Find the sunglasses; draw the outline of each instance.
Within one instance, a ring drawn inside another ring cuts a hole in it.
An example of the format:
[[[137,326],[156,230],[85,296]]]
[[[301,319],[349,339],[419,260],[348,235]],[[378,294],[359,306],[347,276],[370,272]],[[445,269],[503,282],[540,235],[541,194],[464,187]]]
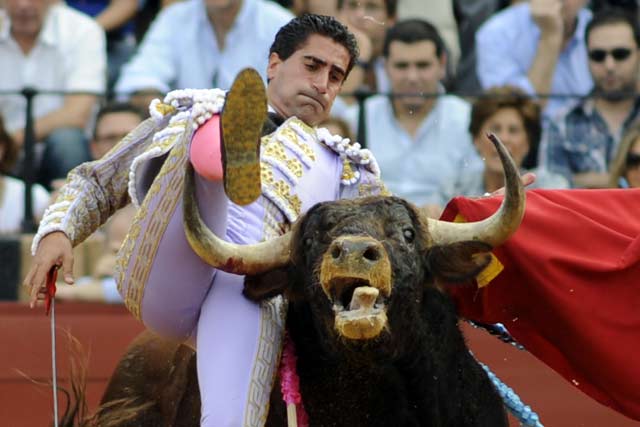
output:
[[[640,154],[632,153],[628,153],[626,159],[626,167],[629,168],[635,168],[639,166],[640,166]]]
[[[631,49],[627,48],[615,48],[611,50],[597,49],[593,49],[588,52],[588,55],[591,61],[599,63],[604,62],[607,56],[611,55],[615,61],[622,61],[627,59],[632,53]]]

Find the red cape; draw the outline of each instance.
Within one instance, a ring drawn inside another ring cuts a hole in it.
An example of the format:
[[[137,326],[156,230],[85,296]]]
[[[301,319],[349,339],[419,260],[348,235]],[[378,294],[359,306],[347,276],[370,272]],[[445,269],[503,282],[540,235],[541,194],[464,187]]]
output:
[[[462,317],[486,323],[503,323],[517,341],[538,358],[591,397],[633,419],[640,420],[640,284],[640,190],[531,190],[527,192],[526,211],[521,227],[507,242],[492,252],[504,266],[503,271],[485,287],[467,286],[454,286],[451,290]],[[460,197],[450,201],[441,218],[451,222],[459,213],[468,221],[476,221],[487,217],[498,209],[502,197],[472,199]]]

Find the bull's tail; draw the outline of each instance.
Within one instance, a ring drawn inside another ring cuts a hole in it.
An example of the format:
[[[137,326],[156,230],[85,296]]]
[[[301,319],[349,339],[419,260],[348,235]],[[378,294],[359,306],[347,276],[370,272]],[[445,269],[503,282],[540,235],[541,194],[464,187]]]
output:
[[[84,351],[80,342],[69,333],[67,333],[69,343],[70,375],[70,383],[71,391],[61,388],[59,390],[67,396],[67,406],[59,422],[59,427],[124,427],[137,425],[136,420],[154,404],[153,402],[141,402],[142,399],[131,397],[113,400],[101,404],[93,414],[89,414],[86,398],[87,373],[88,369],[88,353]]]

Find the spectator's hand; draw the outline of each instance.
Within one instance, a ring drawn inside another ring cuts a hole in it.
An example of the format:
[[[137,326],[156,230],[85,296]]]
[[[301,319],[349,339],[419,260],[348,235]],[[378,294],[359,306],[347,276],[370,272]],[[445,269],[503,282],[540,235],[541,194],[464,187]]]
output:
[[[57,231],[47,235],[40,241],[30,268],[24,280],[23,285],[29,289],[29,298],[31,309],[35,306],[36,300],[43,299],[46,293],[46,275],[53,266],[61,266],[63,280],[69,284],[73,284],[74,280],[72,271],[73,265],[73,260],[72,243],[64,233]]]
[[[563,0],[530,0],[530,10],[533,19],[541,31],[543,36],[555,36],[562,37],[563,35],[564,26],[561,12]]]
[[[535,174],[530,172],[529,172],[521,176],[522,185],[526,187],[526,186],[530,185],[535,182],[536,178]],[[502,187],[489,194],[491,195],[489,196],[504,195],[505,193],[505,187]]]

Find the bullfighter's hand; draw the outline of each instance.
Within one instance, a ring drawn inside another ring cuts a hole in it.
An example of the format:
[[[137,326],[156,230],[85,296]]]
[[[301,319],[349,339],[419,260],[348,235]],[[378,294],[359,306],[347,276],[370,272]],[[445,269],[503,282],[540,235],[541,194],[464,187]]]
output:
[[[73,259],[72,244],[68,237],[62,232],[57,231],[47,235],[40,241],[30,268],[24,280],[23,285],[29,289],[29,298],[31,309],[35,306],[36,301],[44,299],[46,291],[46,280],[47,274],[53,266],[57,266],[61,268],[63,278],[66,283],[73,284],[74,280],[72,271],[73,267]]]
[[[525,187],[534,183],[536,179],[536,175],[533,173],[529,172],[521,176],[521,180],[523,185]],[[504,195],[505,191],[505,190],[504,186],[487,195],[493,196],[498,195]]]

